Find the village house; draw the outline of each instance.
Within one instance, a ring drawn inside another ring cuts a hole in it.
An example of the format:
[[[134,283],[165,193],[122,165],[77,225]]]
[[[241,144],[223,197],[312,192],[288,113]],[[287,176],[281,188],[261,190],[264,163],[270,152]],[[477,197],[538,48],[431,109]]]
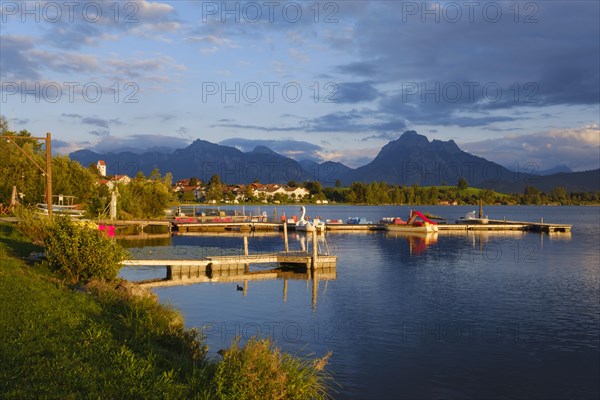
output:
[[[116,176],[108,177],[108,179],[101,179],[96,182],[101,185],[105,185],[110,189],[112,190],[117,184],[121,183],[125,185],[129,184],[131,182],[131,178],[129,176],[125,175],[114,175]]]
[[[305,188],[300,187],[292,188],[285,185],[271,184],[266,185],[260,185],[260,187],[253,187],[253,195],[259,198],[263,196],[268,201],[273,199],[278,194],[285,196],[289,199],[295,201],[299,201],[309,196],[309,191]]]
[[[104,160],[98,160],[96,167],[98,171],[99,175],[104,177],[107,176],[107,169],[106,164]]]

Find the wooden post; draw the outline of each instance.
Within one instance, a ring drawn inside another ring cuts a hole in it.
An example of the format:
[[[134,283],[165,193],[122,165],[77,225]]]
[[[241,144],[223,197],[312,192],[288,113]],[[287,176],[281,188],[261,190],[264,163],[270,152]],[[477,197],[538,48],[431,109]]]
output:
[[[246,236],[243,237],[244,247],[244,255],[247,256],[248,256],[248,237]]]
[[[317,305],[318,288],[319,282],[315,272],[313,272],[312,283],[312,299],[311,297],[312,303],[312,308],[313,312],[316,311]]]
[[[287,224],[287,220],[284,220],[283,226],[284,240],[284,248],[285,252],[288,252],[289,250],[288,233]]]
[[[283,288],[283,301],[286,302],[287,300],[288,282],[287,278],[284,277]]]
[[[312,247],[313,245],[312,252],[312,266],[313,270],[316,268],[318,256],[318,251],[317,234],[316,229],[312,231]]]
[[[53,213],[52,202],[52,164],[51,141],[51,133],[47,131],[46,138],[46,183],[47,195],[46,199],[48,211],[48,214],[51,218]]]

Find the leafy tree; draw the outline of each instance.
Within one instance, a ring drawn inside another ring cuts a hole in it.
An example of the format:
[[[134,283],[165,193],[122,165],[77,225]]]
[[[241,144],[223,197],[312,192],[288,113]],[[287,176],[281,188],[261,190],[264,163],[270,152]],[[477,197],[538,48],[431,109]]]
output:
[[[462,191],[467,189],[468,188],[468,184],[467,180],[463,177],[461,177],[458,182],[457,187],[459,191]]]
[[[340,179],[337,179],[335,182],[335,186],[336,188],[340,188],[342,187],[342,183]]]
[[[36,164],[45,170],[45,157],[41,143],[34,139],[30,139],[31,135],[28,131],[24,130],[17,132],[9,131],[8,122],[5,117],[0,117],[0,130],[3,136],[18,136],[21,138],[6,140],[0,140],[0,203],[9,203],[13,186],[16,186],[19,192],[24,194],[23,201],[27,204],[34,204],[43,201],[45,192],[45,177]]]
[[[218,202],[222,201],[223,197],[222,187],[220,178],[218,174],[214,174],[211,178],[208,185],[206,193],[206,200],[211,201],[213,200]]]
[[[66,156],[57,155],[53,159],[52,165],[53,185],[53,193],[77,197],[74,202],[79,203],[89,203],[94,194],[95,180],[96,178],[90,170],[85,168],[78,162],[70,159]]]
[[[569,203],[568,199],[568,195],[566,191],[563,187],[555,187],[552,191],[550,195],[552,201],[557,202],[564,205]]]
[[[173,203],[173,197],[170,186],[166,184],[164,179],[160,177],[158,170],[154,175],[154,179],[146,179],[141,171],[129,184],[118,183],[117,188],[119,195],[119,207],[125,216],[130,216],[136,218],[150,218],[162,216],[165,209]]]

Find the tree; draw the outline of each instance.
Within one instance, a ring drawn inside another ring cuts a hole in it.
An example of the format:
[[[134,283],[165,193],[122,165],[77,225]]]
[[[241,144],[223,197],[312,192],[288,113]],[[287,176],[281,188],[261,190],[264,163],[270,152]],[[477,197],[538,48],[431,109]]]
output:
[[[550,194],[552,201],[557,202],[564,205],[564,204],[568,204],[568,195],[566,191],[563,187],[555,187]]]
[[[335,186],[336,188],[340,188],[342,187],[342,183],[340,179],[337,179],[335,182]]]
[[[24,194],[23,202],[33,204],[40,202],[44,198],[45,190],[45,179],[43,174],[35,164],[44,169],[45,163],[45,157],[41,143],[34,139],[31,139],[31,134],[26,130],[15,132],[9,130],[8,122],[5,117],[0,117],[0,131],[2,135],[11,136],[18,136],[21,138],[6,140],[0,140],[0,203],[9,203],[13,186],[16,186],[19,192]],[[27,153],[26,157],[22,152]],[[17,146],[23,151],[21,152],[17,147]]]
[[[206,193],[206,200],[209,201],[213,201],[213,200],[218,202],[222,201],[223,197],[222,187],[219,175],[214,173],[211,178],[208,185]]]
[[[157,217],[163,215],[165,209],[173,203],[174,197],[171,191],[171,187],[165,181],[156,170],[153,175],[155,179],[151,180],[145,178],[141,172],[127,185],[120,183],[117,186],[120,197],[119,202],[119,206],[120,210],[136,218],[146,218]]]
[[[465,190],[468,188],[468,184],[467,180],[463,177],[461,177],[458,182],[457,187],[459,191]]]

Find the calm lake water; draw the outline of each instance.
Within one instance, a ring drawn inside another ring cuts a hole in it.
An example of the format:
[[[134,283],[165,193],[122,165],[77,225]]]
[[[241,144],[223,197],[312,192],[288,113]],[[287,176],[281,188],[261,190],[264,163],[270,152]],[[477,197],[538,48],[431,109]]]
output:
[[[410,237],[383,233],[327,233],[326,240],[330,251],[339,257],[334,279],[286,279],[248,282],[245,293],[235,289],[244,282],[210,283],[155,289],[161,302],[174,305],[183,313],[187,326],[203,328],[212,354],[227,346],[236,334],[246,339],[257,334],[270,337],[283,349],[296,354],[320,356],[333,351],[329,368],[339,386],[334,396],[341,399],[504,398],[600,398],[600,209],[596,207],[494,207],[484,208],[490,218],[551,222],[574,224],[571,234],[507,233],[441,233],[435,238]],[[214,254],[241,254],[243,246],[241,237],[176,236],[152,245],[131,249],[135,256],[151,258],[189,258]],[[360,216],[374,221],[387,216],[408,217],[409,207],[308,206],[308,214],[333,219]],[[283,235],[250,236],[250,251],[283,250]],[[164,268],[125,268],[121,275],[132,280],[165,276]],[[476,208],[472,207],[419,207],[423,210],[453,220]],[[298,207],[277,207],[277,214],[298,215]],[[303,236],[290,233],[290,247],[300,248]],[[260,210],[273,214],[272,206]],[[252,266],[253,271],[267,266]]]

